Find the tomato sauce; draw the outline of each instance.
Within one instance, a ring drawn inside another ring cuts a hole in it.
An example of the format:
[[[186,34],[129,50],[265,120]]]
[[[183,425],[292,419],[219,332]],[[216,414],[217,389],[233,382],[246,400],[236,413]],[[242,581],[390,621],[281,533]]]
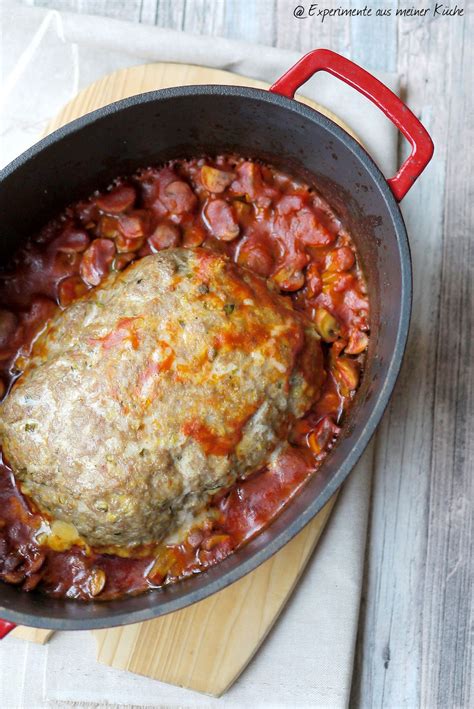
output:
[[[131,177],[117,179],[106,191],[69,206],[23,246],[0,276],[0,397],[5,397],[28,364],[29,347],[58,308],[64,308],[98,284],[112,270],[122,270],[134,260],[166,248],[203,246],[226,253],[231,259],[266,278],[269,285],[286,295],[314,324],[323,342],[325,378],[321,397],[307,414],[290,428],[287,446],[272,465],[215,494],[208,509],[182,541],[123,553],[102,553],[75,539],[62,548],[45,542],[45,531],[55,526],[21,491],[6,460],[0,459],[0,579],[29,591],[37,590],[53,597],[106,600],[169,584],[218,563],[269,524],[320,465],[335,442],[359,383],[369,334],[369,303],[364,279],[351,236],[315,188],[268,165],[229,154],[215,157],[172,162],[163,167],[142,169]],[[191,426],[188,433],[218,455],[225,455],[235,442],[209,439],[208,431]],[[128,338],[138,346],[139,324],[124,319],[116,333],[103,339],[103,348],[113,347],[115,337]],[[249,332],[248,348],[258,334]],[[160,376],[161,370],[149,372],[150,377]]]

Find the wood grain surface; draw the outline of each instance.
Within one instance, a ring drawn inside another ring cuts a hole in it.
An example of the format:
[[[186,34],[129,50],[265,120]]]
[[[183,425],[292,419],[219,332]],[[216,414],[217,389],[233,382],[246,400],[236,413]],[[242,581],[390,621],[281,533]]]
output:
[[[12,632],[10,636],[20,640],[24,640],[38,644],[43,645],[50,639],[54,632],[55,631],[47,630],[30,628],[26,627],[18,626]]]
[[[272,627],[294,588],[310,557],[329,517],[335,500],[335,496],[305,529],[278,553],[255,571],[219,593],[186,609],[149,622],[94,632],[98,645],[97,659],[104,664],[219,697],[237,678],[251,659]]]
[[[425,123],[436,145],[435,159],[404,202],[403,209],[411,241],[414,270],[414,305],[410,338],[404,368],[376,441],[376,466],[365,587],[351,705],[363,707],[470,707],[474,700],[472,664],[472,526],[473,397],[474,361],[472,350],[472,335],[473,113],[472,84],[474,13],[473,2],[457,2],[464,11],[463,17],[397,17],[394,12],[419,3],[376,0],[368,4],[374,9],[392,9],[392,17],[332,17],[322,23],[317,19],[295,20],[293,0],[29,0],[25,3],[102,15],[189,31],[253,41],[304,52],[323,45],[349,56],[369,69],[399,71],[404,98]],[[362,7],[366,2],[325,1],[324,7]],[[400,143],[400,159],[407,147]],[[421,3],[432,9],[435,3]]]
[[[74,99],[67,103],[48,125],[45,134],[50,133],[76,118],[113,102],[136,94],[163,88],[204,83],[243,86],[267,89],[269,85],[264,82],[225,71],[201,66],[173,63],[155,63],[130,67],[115,72],[93,83],[78,93]],[[316,109],[336,122],[357,139],[357,137],[348,125],[323,106],[298,94],[297,99]]]

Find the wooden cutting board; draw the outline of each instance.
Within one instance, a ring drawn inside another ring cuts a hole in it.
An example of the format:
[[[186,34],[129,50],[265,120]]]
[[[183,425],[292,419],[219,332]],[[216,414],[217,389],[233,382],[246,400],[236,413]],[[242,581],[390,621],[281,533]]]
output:
[[[291,594],[317,543],[328,519],[335,501],[335,495],[312,522],[284,548],[256,570],[226,589],[188,608],[148,622],[108,630],[94,631],[97,641],[97,659],[104,664],[219,697],[233,683],[251,659],[275,622]],[[106,76],[87,87],[62,109],[48,126],[47,133],[95,109],[134,94],[172,86],[196,84],[227,84],[269,88],[265,83],[227,72],[193,65],[156,63],[123,69]],[[15,637],[44,644],[53,632],[19,627],[11,634]],[[348,127],[329,111],[301,96],[302,101],[316,108],[352,133]]]

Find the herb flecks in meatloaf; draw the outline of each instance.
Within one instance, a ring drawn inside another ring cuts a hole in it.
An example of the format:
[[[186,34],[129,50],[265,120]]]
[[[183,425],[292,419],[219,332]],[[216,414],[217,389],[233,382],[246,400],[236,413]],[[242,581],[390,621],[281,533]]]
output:
[[[55,316],[35,343],[27,367],[0,408],[0,433],[4,452],[31,499],[54,518],[70,522],[90,544],[97,547],[138,545],[159,541],[189,513],[198,511],[216,491],[264,465],[277,445],[286,438],[291,421],[303,415],[319,395],[324,374],[319,338],[303,316],[294,311],[290,299],[268,289],[265,280],[212,251],[197,249],[169,249],[137,261],[122,272],[110,274],[99,286]],[[305,366],[309,356],[312,367]]]

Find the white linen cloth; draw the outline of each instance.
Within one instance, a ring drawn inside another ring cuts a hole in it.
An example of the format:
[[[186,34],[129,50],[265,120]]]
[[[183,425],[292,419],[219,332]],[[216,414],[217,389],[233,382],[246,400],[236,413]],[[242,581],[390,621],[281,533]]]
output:
[[[326,530],[298,586],[278,622],[248,668],[224,697],[218,700],[98,664],[95,660],[95,641],[90,633],[57,632],[44,648],[10,638],[0,643],[0,706],[4,708],[65,707],[79,702],[85,705],[176,707],[214,706],[227,707],[345,707],[349,701],[363,572],[372,467],[372,451],[370,447],[344,486]],[[166,29],[101,18],[48,11],[1,2],[0,106],[1,110],[0,159],[2,166],[37,140],[53,115],[83,87],[117,68],[154,61],[169,61],[207,65],[272,82],[299,59],[298,53],[223,39],[192,36]],[[340,115],[360,138],[387,176],[395,171],[397,152],[397,131],[366,99],[326,74],[320,74],[305,85],[301,92]],[[399,83],[394,75],[378,75],[395,91]]]

